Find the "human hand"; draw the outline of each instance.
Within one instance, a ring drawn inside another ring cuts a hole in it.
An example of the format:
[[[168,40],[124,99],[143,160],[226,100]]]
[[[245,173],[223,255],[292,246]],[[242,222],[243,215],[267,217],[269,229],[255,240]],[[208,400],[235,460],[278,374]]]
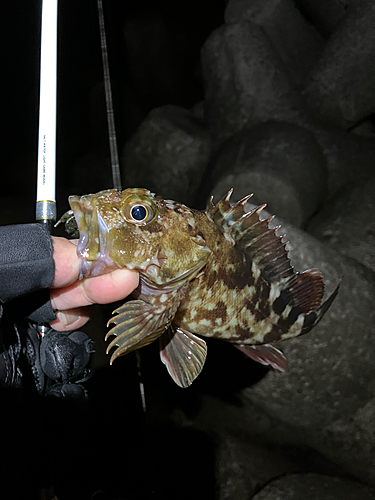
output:
[[[77,248],[75,244],[65,238],[57,237],[51,237],[53,246],[53,256],[55,264],[55,278],[51,286],[50,298],[53,309],[58,311],[56,315],[57,319],[49,324],[57,331],[74,330],[83,326],[89,319],[89,312],[87,306],[94,304],[107,304],[125,298],[138,286],[138,276],[136,272],[125,269],[118,269],[104,275],[78,280],[79,272],[79,259],[76,252]]]

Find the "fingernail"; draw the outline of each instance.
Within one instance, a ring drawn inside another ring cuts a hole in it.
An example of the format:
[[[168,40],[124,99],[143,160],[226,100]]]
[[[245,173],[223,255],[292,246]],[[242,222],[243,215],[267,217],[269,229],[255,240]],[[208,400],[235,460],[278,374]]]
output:
[[[57,319],[65,326],[63,327],[67,329],[71,328],[80,320],[81,316],[71,313],[58,311],[56,314]]]

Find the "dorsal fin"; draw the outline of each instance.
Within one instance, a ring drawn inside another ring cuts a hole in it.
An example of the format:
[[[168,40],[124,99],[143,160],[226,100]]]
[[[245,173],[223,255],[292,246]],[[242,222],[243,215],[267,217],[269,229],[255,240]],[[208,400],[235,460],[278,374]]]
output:
[[[223,232],[231,236],[234,242],[240,245],[251,259],[257,263],[261,271],[264,278],[268,281],[277,281],[294,276],[293,268],[288,257],[285,247],[286,243],[281,242],[284,236],[280,237],[274,233],[281,227],[269,228],[269,224],[274,217],[272,216],[262,220],[260,218],[260,213],[267,205],[260,205],[249,212],[245,212],[246,203],[250,199],[252,195],[246,196],[232,206],[229,201],[233,191],[232,189],[215,205],[212,203],[212,196],[206,208],[206,214],[208,218],[217,224]]]
[[[234,189],[230,189],[226,195],[215,205],[213,203],[213,195],[209,200],[206,209],[206,215],[224,231],[228,231],[235,222],[245,214],[245,206],[247,202],[253,195],[253,193],[245,197],[232,206],[230,203],[230,198]]]

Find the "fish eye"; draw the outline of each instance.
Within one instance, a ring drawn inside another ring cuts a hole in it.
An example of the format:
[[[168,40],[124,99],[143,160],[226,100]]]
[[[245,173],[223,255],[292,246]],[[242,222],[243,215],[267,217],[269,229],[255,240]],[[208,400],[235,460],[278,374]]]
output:
[[[121,213],[124,218],[128,222],[138,225],[144,225],[154,219],[157,214],[157,206],[148,197],[140,195],[134,196],[134,195],[126,198],[121,208]]]
[[[146,221],[148,219],[149,211],[148,207],[144,205],[136,205],[131,208],[130,213],[131,216],[135,221],[140,222]]]

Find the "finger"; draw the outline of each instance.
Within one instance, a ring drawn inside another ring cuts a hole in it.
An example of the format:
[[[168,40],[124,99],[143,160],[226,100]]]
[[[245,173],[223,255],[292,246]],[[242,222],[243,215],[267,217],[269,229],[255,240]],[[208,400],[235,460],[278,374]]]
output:
[[[90,318],[89,312],[89,308],[77,308],[68,310],[56,312],[57,319],[49,323],[55,330],[60,331],[74,330],[79,328],[86,324]]]
[[[51,290],[51,301],[53,309],[64,310],[90,305],[95,303],[102,304],[110,303],[124,298],[130,294],[138,285],[138,273],[124,269],[119,269],[107,274],[90,278],[85,278],[81,281],[77,281],[67,287]]]
[[[55,275],[54,280],[51,286],[52,288],[57,287],[63,287],[72,284],[78,279],[79,273],[79,259],[77,255],[77,246],[74,242],[61,237],[52,237],[53,253],[53,257],[55,264]]]

